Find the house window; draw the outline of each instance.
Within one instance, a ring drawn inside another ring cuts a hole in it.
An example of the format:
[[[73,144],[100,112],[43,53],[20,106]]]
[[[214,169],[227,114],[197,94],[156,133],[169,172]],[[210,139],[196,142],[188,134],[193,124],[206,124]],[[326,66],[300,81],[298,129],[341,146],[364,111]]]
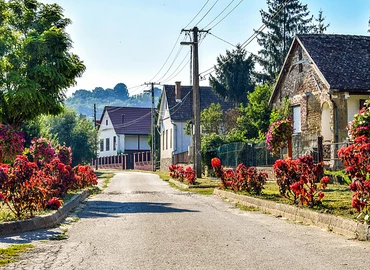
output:
[[[302,47],[299,47],[299,52],[298,50],[299,56],[299,63],[300,61],[299,66],[299,72],[302,72],[303,70],[303,64],[301,62],[303,59]]]
[[[106,119],[106,125],[108,125],[108,119]]]
[[[172,129],[170,129],[170,149],[172,149]]]
[[[116,136],[114,136],[113,139],[113,150],[116,151],[117,147],[116,148],[117,139],[116,141]]]
[[[166,139],[166,151],[168,148],[168,130],[166,130],[166,137],[165,135]]]
[[[301,110],[300,106],[294,106],[293,109],[293,121],[294,133],[298,133],[301,132]]]
[[[110,151],[110,139],[108,138],[106,138],[106,151]]]
[[[104,151],[104,140],[102,139],[100,139],[100,150],[101,152]]]
[[[162,134],[162,150],[164,150],[165,142],[165,131],[163,131]]]

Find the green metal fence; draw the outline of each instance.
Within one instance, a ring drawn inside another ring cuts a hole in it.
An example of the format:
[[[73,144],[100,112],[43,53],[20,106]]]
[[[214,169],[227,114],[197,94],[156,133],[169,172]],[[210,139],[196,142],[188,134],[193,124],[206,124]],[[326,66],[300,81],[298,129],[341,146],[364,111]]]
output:
[[[219,147],[216,152],[217,156],[221,160],[222,164],[226,166],[235,167],[239,164],[242,163],[247,166],[264,166],[273,165],[274,163],[280,157],[272,157],[269,151],[265,142],[262,142],[257,144],[253,143],[236,142],[234,143],[226,144]]]

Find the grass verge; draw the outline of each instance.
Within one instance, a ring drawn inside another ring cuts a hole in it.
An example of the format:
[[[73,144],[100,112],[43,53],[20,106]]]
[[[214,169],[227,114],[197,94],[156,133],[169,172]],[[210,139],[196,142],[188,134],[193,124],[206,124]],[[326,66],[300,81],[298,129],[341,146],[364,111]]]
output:
[[[5,248],[1,248],[0,251],[0,266],[3,266],[9,263],[15,262],[19,260],[16,259],[21,255],[19,254],[26,252],[30,249],[34,247],[32,244],[15,244]]]

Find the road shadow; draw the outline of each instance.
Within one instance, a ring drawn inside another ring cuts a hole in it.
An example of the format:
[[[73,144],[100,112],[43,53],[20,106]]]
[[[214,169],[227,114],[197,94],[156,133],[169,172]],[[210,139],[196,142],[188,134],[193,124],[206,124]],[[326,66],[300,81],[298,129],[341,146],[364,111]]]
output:
[[[170,213],[193,212],[200,212],[195,210],[183,209],[171,207],[171,203],[144,202],[125,202],[103,201],[92,201],[87,204],[84,210],[80,212],[78,216],[81,218],[86,218],[109,217],[114,217],[118,214],[124,214],[147,213]]]
[[[35,241],[43,241],[50,240],[54,238],[58,238],[62,233],[63,232],[56,230],[58,229],[51,228],[53,229],[43,229],[35,231],[26,232],[17,234],[4,236],[0,236],[0,243],[13,244],[27,244],[31,243]]]

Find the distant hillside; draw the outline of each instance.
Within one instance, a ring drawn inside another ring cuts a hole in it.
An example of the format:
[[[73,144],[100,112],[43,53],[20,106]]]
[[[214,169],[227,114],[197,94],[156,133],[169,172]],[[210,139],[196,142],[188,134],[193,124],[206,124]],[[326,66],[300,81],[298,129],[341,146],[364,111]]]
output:
[[[79,114],[82,114],[89,118],[93,118],[94,108],[94,104],[98,105],[97,106],[97,118],[99,119],[105,106],[115,106],[138,107],[151,107],[151,93],[143,93],[136,95],[130,96],[126,86],[124,83],[119,83],[112,89],[109,88],[105,89],[101,87],[97,87],[91,91],[83,89],[75,91],[72,96],[66,99],[65,103],[66,107],[75,109]],[[161,94],[161,90],[159,88],[155,88],[155,108],[159,100]]]

